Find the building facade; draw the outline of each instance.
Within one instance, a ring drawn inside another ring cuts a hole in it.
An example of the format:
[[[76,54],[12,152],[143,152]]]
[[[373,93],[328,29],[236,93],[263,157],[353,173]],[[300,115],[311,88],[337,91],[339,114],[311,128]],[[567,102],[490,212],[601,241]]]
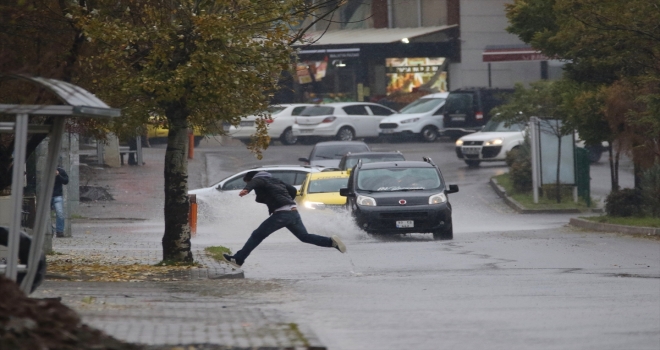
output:
[[[519,82],[530,82],[560,74],[561,68],[547,63],[541,55],[511,55],[530,50],[516,36],[506,32],[505,0],[349,0],[337,11],[313,23],[312,19],[328,12],[320,10],[301,26],[311,26],[303,42],[299,43],[295,74],[292,78],[292,93],[288,102],[337,101],[369,101],[378,102],[398,108],[427,93],[447,91],[463,87],[486,86],[508,88]],[[501,54],[492,55],[493,48]]]

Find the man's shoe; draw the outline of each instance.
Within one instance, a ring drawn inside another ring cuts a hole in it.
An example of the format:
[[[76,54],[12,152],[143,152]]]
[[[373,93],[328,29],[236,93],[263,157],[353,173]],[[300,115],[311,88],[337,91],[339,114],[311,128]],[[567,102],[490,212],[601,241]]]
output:
[[[240,261],[238,260],[234,257],[227,254],[223,254],[224,259],[229,263],[237,267],[241,267],[243,263],[243,261]]]
[[[335,235],[334,234],[331,238],[332,242],[332,246],[341,252],[341,253],[345,253],[346,251],[346,247],[339,237]]]
[[[64,237],[64,233],[62,232],[56,232],[56,235],[54,235],[58,238],[62,238]]]

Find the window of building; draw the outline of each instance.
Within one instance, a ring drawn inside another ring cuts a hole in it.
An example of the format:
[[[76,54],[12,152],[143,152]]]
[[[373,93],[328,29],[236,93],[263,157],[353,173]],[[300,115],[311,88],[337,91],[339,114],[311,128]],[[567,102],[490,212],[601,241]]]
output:
[[[447,0],[391,0],[391,10],[390,8],[392,21],[391,27],[396,28],[425,27],[447,25]]]

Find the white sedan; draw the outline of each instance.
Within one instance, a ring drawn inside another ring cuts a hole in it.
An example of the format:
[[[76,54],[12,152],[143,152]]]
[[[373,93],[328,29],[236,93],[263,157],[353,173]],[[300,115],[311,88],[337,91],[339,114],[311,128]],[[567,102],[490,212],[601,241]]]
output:
[[[468,166],[475,167],[479,165],[481,161],[501,161],[505,160],[507,152],[519,146],[524,142],[525,132],[525,126],[521,124],[513,124],[506,127],[504,122],[498,122],[491,119],[481,131],[466,135],[460,138],[456,142],[456,153],[459,159],[463,159]]]
[[[332,103],[314,106],[305,108],[296,119],[292,129],[294,136],[304,143],[304,139],[309,139],[315,137],[333,138],[340,141],[350,141],[355,138],[372,137],[377,137],[379,134],[379,125],[381,120],[397,112],[385,106],[374,103],[360,102],[348,102],[346,103]]]
[[[312,104],[280,104],[269,107],[265,114],[271,117],[265,120],[268,124],[268,135],[273,139],[279,139],[282,144],[287,145],[295,144],[297,141],[291,130],[295,120],[295,116],[299,115],[307,106],[315,106]],[[246,143],[249,142],[252,136],[257,130],[255,124],[256,120],[263,117],[256,115],[244,117],[238,126],[230,126],[228,132],[229,135]]]

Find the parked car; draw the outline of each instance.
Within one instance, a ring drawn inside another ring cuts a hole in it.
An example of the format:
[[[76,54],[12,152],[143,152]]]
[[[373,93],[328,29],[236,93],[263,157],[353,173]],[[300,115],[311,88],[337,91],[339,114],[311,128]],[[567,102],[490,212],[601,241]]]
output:
[[[432,142],[436,140],[444,126],[443,122],[445,102],[449,93],[444,92],[426,95],[402,108],[399,112],[383,119],[379,125],[379,134],[382,136],[415,136],[426,142]]]
[[[332,103],[308,107],[303,110],[300,115],[296,117],[295,122],[292,128],[294,136],[304,143],[305,139],[317,137],[332,138],[342,141],[350,141],[356,138],[375,137],[379,136],[378,126],[383,118],[397,112],[392,109],[375,103],[357,102],[346,102],[342,103]]]
[[[339,193],[339,190],[347,186],[349,174],[345,171],[326,171],[328,172],[312,173],[308,174],[306,180],[302,185],[298,195],[296,201],[302,209],[316,210],[331,209],[337,210],[345,208],[346,201],[346,197],[342,197]]]
[[[351,169],[360,159],[364,163],[378,162],[385,161],[404,161],[405,157],[398,150],[393,152],[366,152],[352,153],[350,152],[343,156],[340,161],[338,166],[339,170],[344,170]]]
[[[272,176],[281,180],[299,189],[304,181],[308,173],[321,172],[323,168],[312,166],[288,165],[268,165],[247,169],[227,177],[211,186],[203,188],[187,191],[189,195],[195,194],[199,212],[204,212],[208,209],[205,207],[209,201],[218,201],[223,200],[221,196],[228,193],[235,195],[245,187],[244,176],[247,172],[256,170],[270,172]]]
[[[453,239],[452,208],[447,195],[458,191],[458,185],[446,185],[440,170],[430,159],[425,157],[423,161],[402,161],[398,162],[358,163],[350,175],[347,188],[340,189],[340,195],[347,197],[347,206],[359,227],[368,233],[375,234],[432,233],[435,239]]]
[[[514,92],[510,89],[472,88],[465,88],[452,91],[448,94],[445,106],[443,134],[456,139],[466,134],[478,131],[492,118],[491,110],[496,107],[506,102],[506,96]]]
[[[317,143],[312,149],[308,158],[299,158],[300,161],[307,165],[318,166],[322,166],[328,168],[337,168],[342,157],[348,153],[367,152],[371,151],[368,145],[361,141],[328,141]]]
[[[295,116],[299,115],[307,106],[315,106],[312,104],[280,104],[271,106],[263,113],[271,116],[266,120],[268,127],[268,135],[273,139],[278,139],[284,145],[292,145],[296,143],[297,139],[293,134],[292,130],[295,120]],[[256,120],[264,117],[257,115],[252,115],[243,118],[238,126],[229,126],[228,134],[234,138],[246,143],[250,142],[252,136],[257,129],[255,124]]]
[[[456,154],[459,159],[463,159],[468,166],[475,167],[479,165],[481,161],[504,161],[506,157],[506,153],[519,146],[524,142],[525,134],[525,124],[517,124],[507,125],[503,122],[499,122],[494,120],[489,120],[481,131],[463,136],[456,141]]]

